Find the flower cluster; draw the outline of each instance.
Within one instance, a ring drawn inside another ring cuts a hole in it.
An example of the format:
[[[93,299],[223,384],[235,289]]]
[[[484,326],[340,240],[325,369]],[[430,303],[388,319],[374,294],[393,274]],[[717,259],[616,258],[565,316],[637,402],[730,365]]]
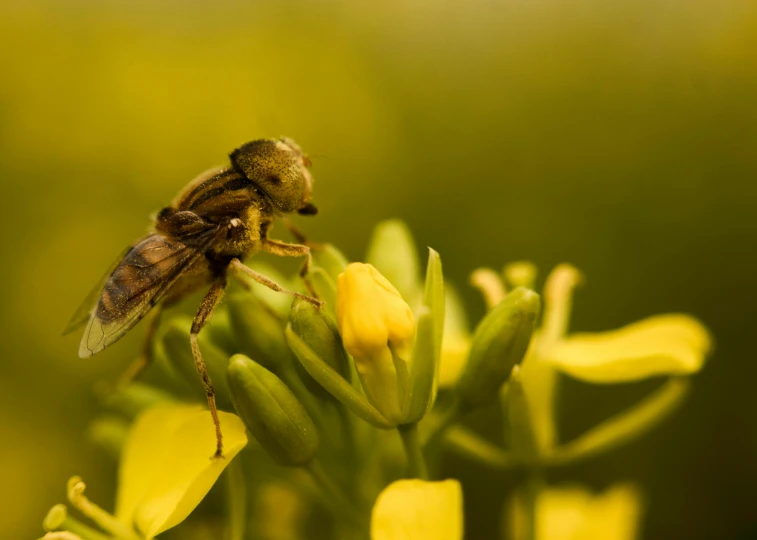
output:
[[[47,540],[150,540],[183,523],[206,496],[217,503],[203,506],[205,537],[187,522],[177,538],[316,538],[392,540],[430,538],[460,540],[464,530],[462,479],[444,479],[441,456],[448,450],[494,470],[521,470],[524,483],[505,507],[508,538],[521,539],[635,538],[643,505],[636,486],[620,484],[597,496],[579,486],[550,487],[543,482],[543,469],[589,458],[639,436],[666,417],[681,402],[689,386],[689,377],[701,368],[710,348],[710,336],[701,324],[686,315],[658,315],[613,331],[594,334],[570,334],[568,328],[573,291],[582,279],[577,269],[567,265],[557,266],[546,279],[542,296],[535,291],[536,269],[529,263],[508,264],[501,274],[487,268],[474,271],[470,282],[483,293],[488,311],[471,332],[457,293],[444,279],[440,255],[429,248],[424,279],[416,249],[407,227],[393,220],[378,225],[364,262],[350,262],[332,245],[315,245],[306,284],[325,304],[320,308],[249,283],[232,290],[200,341],[221,409],[220,418],[224,439],[224,456],[210,459],[216,443],[210,413],[197,404],[204,397],[194,377],[188,319],[178,311],[168,316],[154,342],[156,361],[144,383],[135,383],[105,399],[106,413],[92,424],[91,437],[120,457],[116,510],[111,515],[85,497],[82,479],[72,477],[68,487],[69,504],[93,524],[70,515],[66,506],[56,505],[44,520]],[[559,385],[563,375],[594,384],[616,384],[659,376],[667,379],[651,396],[568,442],[560,439],[554,417]],[[503,408],[502,446],[469,428],[468,415],[491,407]],[[223,472],[227,490],[211,489]],[[274,276],[294,291],[301,287],[280,276]],[[217,507],[226,507],[219,521]]]

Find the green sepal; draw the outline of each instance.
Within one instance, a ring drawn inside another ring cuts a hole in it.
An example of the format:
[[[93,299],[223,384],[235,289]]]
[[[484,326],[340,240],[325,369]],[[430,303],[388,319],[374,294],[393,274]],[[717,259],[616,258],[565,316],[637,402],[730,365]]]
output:
[[[670,415],[683,402],[690,388],[690,382],[687,378],[677,377],[669,380],[652,394],[629,408],[602,422],[570,442],[560,446],[552,451],[545,459],[548,465],[562,465],[591,457],[603,453],[634,439],[656,426]]]
[[[517,288],[509,294],[483,318],[474,332],[467,362],[456,386],[456,391],[464,407],[478,407],[495,398],[502,384],[506,381],[515,365],[523,359],[530,343],[540,306],[539,297],[535,292],[522,288]]]
[[[482,465],[499,470],[505,470],[514,466],[517,462],[514,456],[493,443],[465,427],[461,425],[453,425],[444,434],[444,440],[446,447],[460,455],[477,462]]]
[[[432,408],[436,396],[445,316],[445,294],[441,260],[437,252],[430,248],[427,268],[423,303],[418,314],[416,336],[409,371],[408,388],[403,409],[403,423],[416,423]]]
[[[343,377],[325,361],[318,357],[308,345],[294,332],[291,325],[287,325],[285,333],[288,344],[306,371],[333,396],[357,416],[378,428],[387,429],[395,428],[395,424],[390,423],[378,410]]]
[[[230,359],[228,371],[228,382],[234,407],[247,428],[260,445],[266,450],[277,463],[287,466],[300,466],[310,462],[315,455],[320,445],[320,439],[315,426],[305,409],[288,387],[273,373],[240,353]]]
[[[399,220],[390,220],[379,223],[375,228],[369,245],[366,262],[372,265],[392,284],[411,307],[416,307],[419,303],[421,294],[420,275],[420,262],[417,249],[411,233],[406,224]]]
[[[168,323],[162,338],[163,351],[169,363],[187,382],[194,391],[192,396],[199,397],[202,390],[202,381],[196,367],[194,357],[192,353],[190,338],[191,318],[176,317]],[[201,354],[214,388],[217,403],[222,407],[230,406],[229,390],[226,381],[226,374],[229,355],[215,344],[209,336],[201,332],[197,338]]]
[[[313,267],[308,274],[307,279],[315,294],[318,299],[325,303],[325,309],[330,313],[332,317],[335,317],[336,301],[336,282],[322,267]]]
[[[520,366],[516,365],[512,368],[512,372],[508,381],[502,392],[502,399],[508,431],[507,435],[512,453],[519,462],[534,463],[538,457],[538,446],[532,426],[531,415],[520,372]]]
[[[330,279],[335,283],[339,274],[343,272],[349,262],[347,258],[336,248],[331,244],[327,243],[312,247],[311,252],[313,260],[313,267],[321,268]]]

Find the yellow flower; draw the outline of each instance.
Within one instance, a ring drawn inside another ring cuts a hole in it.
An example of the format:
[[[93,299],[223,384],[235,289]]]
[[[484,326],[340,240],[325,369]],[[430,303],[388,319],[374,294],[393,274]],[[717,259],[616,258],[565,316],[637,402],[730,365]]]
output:
[[[160,404],[145,411],[137,417],[129,433],[122,452],[115,516],[111,515],[84,497],[85,484],[76,476],[69,481],[69,499],[73,505],[107,532],[119,538],[133,540],[151,540],[157,535],[179,524],[189,515],[205,496],[226,466],[247,443],[244,425],[234,414],[219,412],[224,438],[224,458],[212,458],[216,444],[215,433],[209,411],[196,406],[177,404]]]
[[[711,339],[705,327],[695,319],[686,315],[675,314],[654,316],[613,331],[594,333],[568,334],[573,290],[583,280],[579,271],[570,265],[563,264],[556,267],[547,277],[543,293],[544,310],[540,328],[535,333],[525,359],[521,362],[520,379],[526,399],[531,428],[539,454],[547,454],[556,446],[557,438],[554,416],[554,402],[559,372],[590,383],[601,384],[629,382],[656,376],[678,376],[694,374],[701,369],[711,346]],[[465,355],[462,351],[470,349],[470,336],[459,324],[449,324],[443,344],[441,373],[456,375],[461,371]],[[482,291],[490,306],[501,300],[504,285],[491,270],[479,270],[473,274],[473,284]],[[649,406],[659,408],[649,414],[649,418],[658,417],[677,403],[686,391],[681,381],[672,381]],[[511,286],[534,280],[535,270],[517,262],[516,268],[506,267],[504,273]],[[448,385],[453,377],[449,376],[443,380]]]
[[[542,452],[551,449],[556,441],[556,429],[554,419],[554,402],[557,371],[591,383],[615,383],[635,381],[655,376],[693,374],[701,368],[710,349],[710,339],[707,330],[694,318],[684,315],[662,315],[648,318],[615,331],[571,335],[567,333],[572,303],[572,292],[582,279],[580,273],[572,266],[564,264],[556,267],[546,280],[544,291],[545,310],[541,328],[523,365],[522,378],[530,409],[536,440]]]
[[[415,319],[411,309],[398,292],[372,265],[352,262],[338,278],[336,308],[337,322],[345,348],[353,357],[367,395],[376,408],[389,420],[398,421],[402,416],[401,379],[406,376],[415,330]]]
[[[535,540],[633,540],[637,538],[642,508],[641,498],[635,486],[619,483],[600,494],[594,494],[579,486],[548,489],[541,491],[537,496],[535,506],[535,523],[536,531]],[[510,514],[510,538],[517,540],[527,537],[528,518],[521,497],[516,497],[513,502]]]
[[[141,414],[136,420],[125,445],[119,471],[119,487],[116,506],[116,518],[125,523],[134,524],[147,540],[183,521],[203,499],[228,464],[247,443],[244,425],[238,417],[231,413],[219,412],[224,438],[224,458],[211,459],[215,445],[215,434],[209,412],[198,407],[186,405],[160,405]]]
[[[419,480],[400,480],[392,483],[381,492],[373,508],[371,520],[371,540],[463,540],[463,514],[461,485],[455,480],[448,480],[437,482],[430,482]]]

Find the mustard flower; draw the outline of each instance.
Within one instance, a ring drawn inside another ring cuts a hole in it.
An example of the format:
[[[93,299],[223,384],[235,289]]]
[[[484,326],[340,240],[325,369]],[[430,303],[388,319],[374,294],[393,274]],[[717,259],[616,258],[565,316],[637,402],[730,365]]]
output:
[[[615,484],[602,493],[595,494],[580,486],[569,486],[544,489],[537,495],[534,511],[535,540],[633,540],[638,538],[639,526],[643,507],[640,495],[636,487],[629,484]],[[510,538],[517,540],[528,537],[529,518],[525,509],[522,496],[515,495],[510,506],[509,519],[507,526]]]
[[[562,263],[547,276],[543,294],[544,310],[540,325],[535,331],[527,353],[502,391],[512,429],[519,430],[511,435],[528,455],[521,455],[517,458],[544,462],[564,462],[593,453],[631,438],[660,420],[680,402],[689,387],[685,377],[700,371],[711,348],[711,339],[705,327],[693,317],[681,314],[657,315],[612,331],[593,333],[568,333],[573,291],[582,280],[579,270]],[[669,380],[661,389],[632,409],[598,426],[573,442],[559,447],[554,412],[559,373],[593,384],[607,384],[629,382],[657,376],[669,376]],[[448,341],[445,334],[442,350],[442,372],[459,373],[465,370],[462,350],[466,339],[471,352],[474,339],[463,325],[446,329],[454,338]],[[483,292],[493,312],[509,295],[505,295],[505,282],[492,270],[483,269],[475,272],[471,282]],[[525,262],[505,267],[508,284],[514,286],[533,284],[535,270]],[[445,380],[446,384],[460,384],[458,380]],[[444,365],[453,361],[459,365]]]
[[[224,457],[212,459],[215,444],[215,435],[209,412],[197,406],[163,403],[145,411],[136,418],[122,450],[115,515],[110,514],[90,501],[84,494],[86,485],[76,476],[69,481],[68,494],[70,503],[109,534],[125,540],[149,540],[182,522],[202,500],[228,464],[247,443],[244,426],[237,416],[219,411],[219,416],[224,432]],[[83,540],[97,540],[103,536],[87,526],[64,517],[48,528],[65,528],[79,536]]]
[[[463,522],[462,491],[459,482],[455,480],[432,482],[417,480],[400,480],[392,483],[384,489],[378,497],[373,508],[371,522],[371,540],[416,540],[423,539],[446,540],[463,540]]]

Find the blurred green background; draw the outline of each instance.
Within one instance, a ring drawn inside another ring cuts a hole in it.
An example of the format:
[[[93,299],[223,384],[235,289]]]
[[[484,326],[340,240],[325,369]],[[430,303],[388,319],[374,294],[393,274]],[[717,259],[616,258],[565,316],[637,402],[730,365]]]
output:
[[[757,409],[754,397],[757,284],[757,3],[740,0],[503,0],[374,2],[324,1],[183,1],[3,0],[0,4],[0,215],[2,220],[0,400],[0,519],[4,539],[41,537],[41,519],[52,504],[63,501],[66,478],[78,473],[88,480],[92,499],[111,505],[115,464],[82,436],[96,409],[93,384],[115,378],[137,352],[142,328],[94,359],[77,358],[78,335],[59,337],[71,313],[123,247],[145,231],[150,213],[162,207],[194,175],[219,162],[240,142],[266,136],[290,135],[313,157],[319,217],[297,220],[313,239],[333,241],[355,260],[361,257],[374,223],[393,216],[407,220],[420,243],[441,252],[447,275],[460,286],[475,317],[484,312],[480,298],[464,285],[471,269],[527,257],[545,271],[558,262],[571,261],[589,277],[577,296],[574,330],[606,330],[656,312],[687,311],[705,321],[717,338],[717,349],[684,408],[651,435],[590,463],[552,472],[551,481],[583,481],[598,489],[618,480],[638,480],[647,499],[645,538],[752,538],[757,536]],[[511,478],[451,459],[449,474],[463,473],[470,538],[492,538]],[[591,389],[568,383],[560,413],[568,436],[618,408],[635,389]]]

